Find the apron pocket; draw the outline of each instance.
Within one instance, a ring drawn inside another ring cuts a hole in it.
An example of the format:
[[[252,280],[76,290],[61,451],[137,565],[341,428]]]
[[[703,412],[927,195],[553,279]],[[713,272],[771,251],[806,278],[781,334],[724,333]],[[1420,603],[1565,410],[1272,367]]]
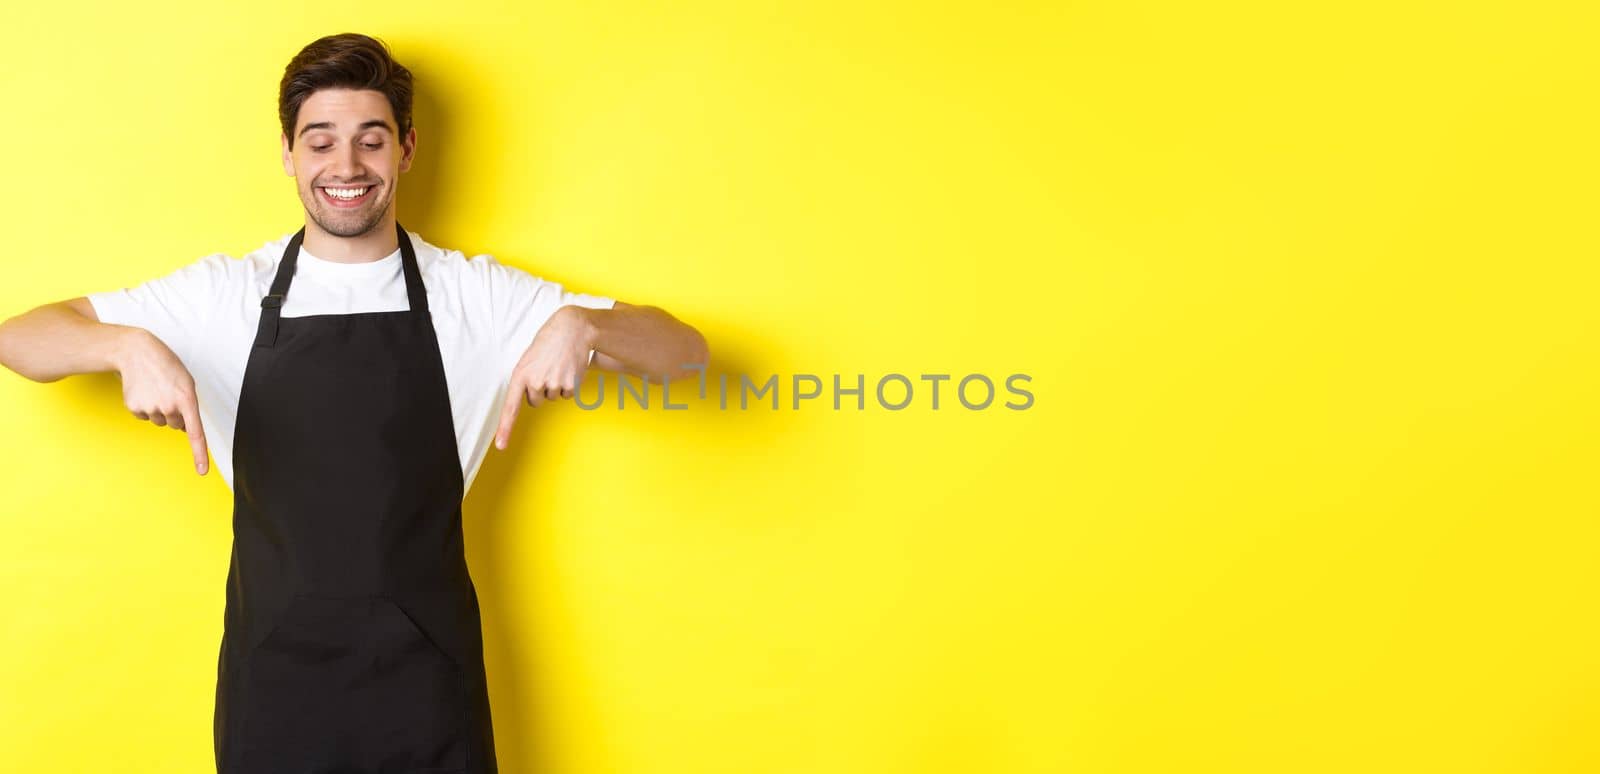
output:
[[[460,667],[389,598],[378,596],[342,597],[300,593],[291,600],[276,628],[250,652],[240,676],[241,722],[238,749],[241,774],[315,774],[350,771],[365,774],[450,774],[466,767],[465,684]]]

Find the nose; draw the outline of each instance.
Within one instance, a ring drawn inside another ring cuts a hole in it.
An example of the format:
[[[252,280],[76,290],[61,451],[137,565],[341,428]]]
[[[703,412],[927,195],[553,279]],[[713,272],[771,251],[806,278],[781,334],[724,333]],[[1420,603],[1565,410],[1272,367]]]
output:
[[[348,181],[358,179],[361,169],[357,156],[355,143],[345,143],[334,154],[335,158],[330,161],[328,171],[331,176],[340,181]]]

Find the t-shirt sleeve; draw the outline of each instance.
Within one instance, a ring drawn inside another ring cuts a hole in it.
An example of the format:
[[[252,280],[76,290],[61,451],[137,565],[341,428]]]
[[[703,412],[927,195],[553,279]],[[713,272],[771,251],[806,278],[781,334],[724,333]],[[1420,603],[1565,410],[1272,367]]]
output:
[[[195,355],[197,339],[205,330],[222,296],[231,258],[224,254],[212,254],[165,275],[131,287],[88,294],[87,298],[100,322],[142,328],[152,333],[187,363]]]
[[[506,371],[517,362],[547,320],[562,306],[573,305],[596,309],[612,309],[616,300],[605,296],[581,293],[565,289],[561,284],[536,277],[522,270],[495,262],[488,263],[494,319],[502,361]]]

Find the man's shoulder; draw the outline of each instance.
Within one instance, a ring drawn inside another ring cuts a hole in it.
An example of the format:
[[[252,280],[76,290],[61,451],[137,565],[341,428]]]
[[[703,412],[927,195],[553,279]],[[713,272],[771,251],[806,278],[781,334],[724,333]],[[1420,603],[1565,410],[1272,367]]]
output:
[[[433,244],[415,232],[406,231],[410,237],[419,262],[424,269],[431,264],[435,264],[440,268],[452,271],[468,271],[475,270],[486,264],[497,263],[491,255],[474,255],[469,257],[463,251]]]
[[[294,234],[284,234],[279,237],[268,240],[258,247],[237,257],[231,253],[219,252],[207,255],[193,262],[190,266],[235,278],[244,278],[260,272],[274,270],[282,257],[283,251]]]
[[[164,287],[176,292],[215,293],[230,285],[245,283],[262,272],[270,273],[275,267],[292,234],[287,234],[277,239],[270,240],[254,250],[237,257],[228,252],[216,252],[200,256],[179,264],[160,275],[152,277],[143,283],[143,287]]]
[[[462,251],[432,244],[414,232],[408,231],[415,249],[420,270],[430,279],[437,279],[463,285],[495,286],[526,277],[527,273],[517,268],[500,262],[491,254],[474,254],[469,256]]]

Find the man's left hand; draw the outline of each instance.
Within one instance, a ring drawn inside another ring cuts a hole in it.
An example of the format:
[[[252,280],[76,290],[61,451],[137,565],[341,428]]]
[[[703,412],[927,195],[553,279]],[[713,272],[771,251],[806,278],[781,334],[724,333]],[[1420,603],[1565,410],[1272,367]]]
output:
[[[522,402],[535,407],[547,401],[574,397],[590,362],[592,327],[584,317],[582,307],[568,305],[558,309],[543,325],[513,371],[501,415],[495,442],[497,449],[505,449]]]

